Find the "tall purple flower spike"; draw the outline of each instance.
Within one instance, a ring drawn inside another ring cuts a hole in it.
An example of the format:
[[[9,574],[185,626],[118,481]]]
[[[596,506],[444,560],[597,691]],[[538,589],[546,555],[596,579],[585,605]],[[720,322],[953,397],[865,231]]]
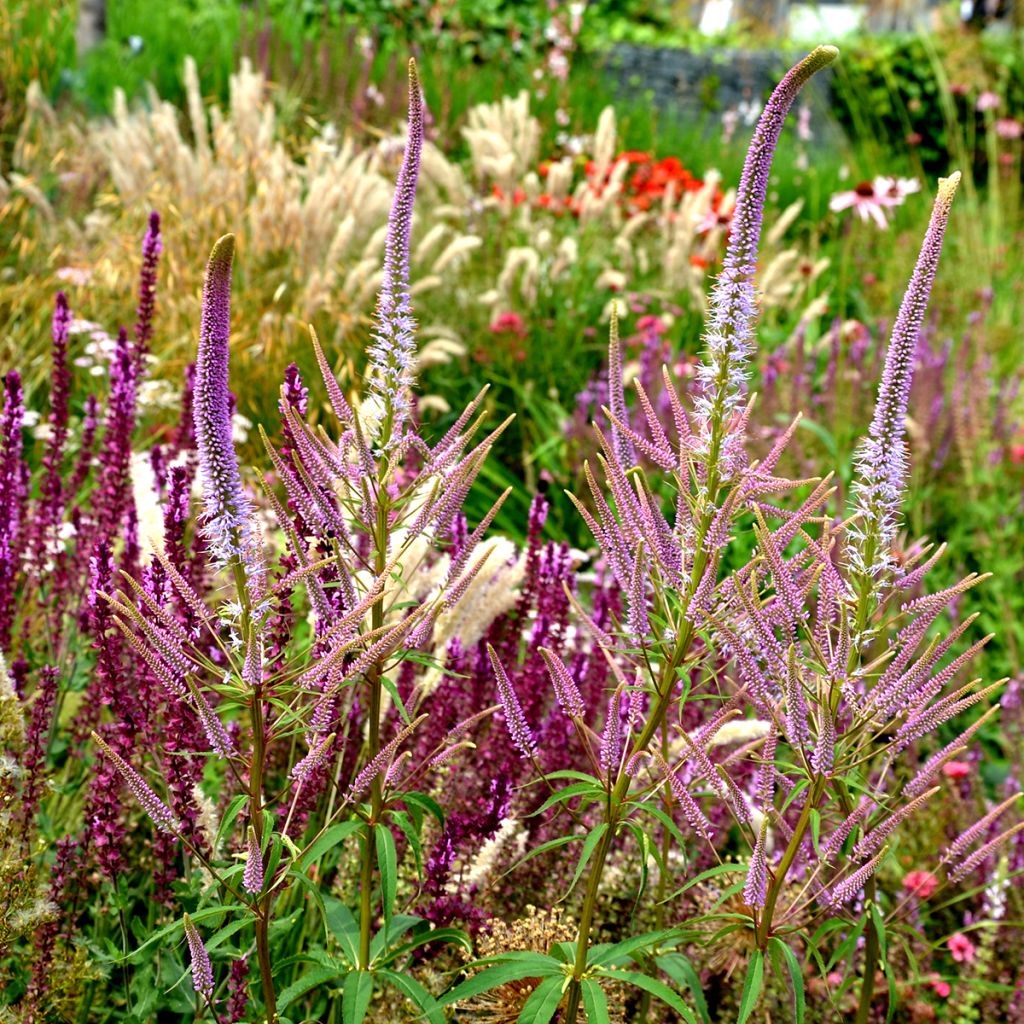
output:
[[[223,566],[239,560],[251,577],[255,568],[254,535],[250,505],[244,493],[232,437],[231,404],[228,382],[231,278],[235,236],[228,234],[218,240],[211,253],[205,275],[194,397],[194,418],[204,509],[204,529],[212,552]]]
[[[859,520],[851,526],[850,563],[855,572],[875,578],[891,567],[891,547],[900,523],[900,510],[908,469],[904,426],[913,374],[915,354],[939,260],[952,202],[961,176],[957,171],[948,178],[940,179],[929,226],[891,334],[872,423],[856,457],[857,474],[853,487],[855,510],[860,513]]]
[[[701,426],[700,441],[704,455],[717,463],[728,464],[732,453],[726,424],[741,402],[748,376],[747,363],[752,351],[757,312],[754,280],[767,188],[774,152],[789,110],[801,88],[815,73],[831,64],[839,54],[834,46],[819,46],[783,77],[766,105],[749,146],[735,204],[731,232],[721,271],[712,293],[705,337],[706,355],[698,374],[702,390],[696,404]]]
[[[378,295],[373,343],[368,352],[372,370],[370,389],[381,399],[384,409],[383,427],[379,442],[381,450],[388,451],[398,443],[409,408],[409,392],[413,383],[413,367],[415,355],[415,327],[409,291],[411,226],[423,141],[423,109],[421,88],[415,61],[409,60],[409,99],[407,140],[402,165],[398,176],[388,221],[381,287]]]

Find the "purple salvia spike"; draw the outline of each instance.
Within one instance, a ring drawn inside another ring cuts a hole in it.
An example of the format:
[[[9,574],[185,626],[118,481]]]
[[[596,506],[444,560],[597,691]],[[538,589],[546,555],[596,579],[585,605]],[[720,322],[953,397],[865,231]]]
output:
[[[891,549],[899,524],[900,509],[907,475],[905,425],[916,350],[941,252],[943,238],[960,176],[958,172],[940,181],[929,224],[916,265],[892,329],[872,422],[857,456],[857,473],[853,488],[854,505],[862,518],[852,526],[849,553],[851,566],[858,574],[875,577],[891,568]]]
[[[752,907],[764,907],[767,897],[768,877],[766,853],[766,841],[769,819],[766,814],[762,821],[753,850],[746,880],[743,891],[743,897],[746,904]]]
[[[960,834],[945,850],[940,860],[940,864],[947,864],[961,859],[966,854],[968,847],[983,837],[990,827],[1011,806],[1019,799],[1022,794],[1017,792],[990,811],[978,821]]]
[[[211,253],[205,274],[194,400],[194,421],[204,508],[204,531],[212,554],[224,565],[238,561],[250,576],[259,571],[255,562],[254,535],[250,505],[244,493],[232,435],[231,399],[228,385],[231,281],[235,236],[228,234],[218,240]]]
[[[253,825],[248,825],[247,830],[247,851],[245,867],[243,873],[243,886],[250,894],[258,894],[262,892],[264,884],[264,869],[262,855]]]
[[[619,332],[618,304],[614,299],[611,304],[609,339],[609,363],[608,368],[610,409],[612,417],[612,452],[623,469],[628,469],[636,463],[636,455],[629,437],[622,428],[628,428],[623,375],[624,371]]]
[[[852,853],[854,859],[861,860],[873,856],[895,829],[938,791],[940,787],[934,787],[900,808],[888,818],[869,832],[855,844]]]
[[[765,200],[774,152],[788,112],[797,94],[812,75],[832,63],[839,53],[833,46],[822,46],[817,48],[787,73],[773,92],[759,120],[748,150],[738,191],[730,235],[721,273],[713,290],[705,335],[706,357],[699,373],[702,392],[697,404],[704,455],[718,461],[728,446],[721,443],[730,418],[740,405],[747,375],[746,363],[752,351],[753,330],[756,319],[755,276]]]
[[[189,948],[191,959],[191,971],[195,991],[208,1001],[212,1000],[214,989],[214,984],[212,966],[210,959],[198,931],[187,912],[184,916],[184,930]]]
[[[35,536],[36,557],[40,565],[45,563],[48,551],[55,539],[56,527],[63,515],[64,486],[62,480],[62,467],[68,431],[72,379],[68,364],[68,338],[72,316],[65,293],[57,292],[52,322],[52,342],[51,407],[49,423],[51,433],[43,459],[43,477],[38,508],[36,513]]]
[[[574,719],[582,719],[585,714],[585,704],[582,696],[568,669],[561,658],[554,652],[542,646],[539,650],[544,660],[549,672],[556,698],[561,708],[568,717]]]
[[[508,730],[513,743],[524,757],[530,758],[536,753],[536,742],[511,683],[492,646],[487,644],[487,652],[497,681],[498,693]]]
[[[97,733],[93,731],[92,738],[121,775],[128,787],[157,827],[164,831],[177,831],[179,825],[173,813],[131,765],[118,755]]]
[[[956,884],[985,862],[996,849],[1015,835],[1024,830],[1024,820],[1016,824],[982,846],[949,872],[949,879],[951,883]]]
[[[382,450],[389,451],[400,441],[409,409],[409,392],[413,383],[413,367],[415,356],[415,326],[410,299],[409,274],[411,225],[423,140],[423,106],[421,88],[415,61],[410,60],[408,68],[409,80],[408,130],[405,151],[388,220],[381,287],[378,295],[373,343],[368,352],[373,372],[369,385],[382,401],[384,409],[383,431],[388,435],[379,439]]]
[[[20,374],[12,370],[4,378],[4,402],[0,422],[0,648],[7,648],[16,608],[16,584],[20,560],[19,550],[24,512],[23,461],[23,438],[24,404]]]
[[[825,903],[835,908],[842,907],[857,895],[865,883],[874,873],[885,854],[884,849],[870,861],[837,885],[823,897]]]
[[[140,274],[137,319],[134,330],[136,343],[135,356],[141,370],[141,364],[148,351],[149,342],[152,338],[156,296],[157,274],[159,258],[163,248],[160,229],[160,214],[153,210],[149,215],[148,228],[142,244],[142,264]]]

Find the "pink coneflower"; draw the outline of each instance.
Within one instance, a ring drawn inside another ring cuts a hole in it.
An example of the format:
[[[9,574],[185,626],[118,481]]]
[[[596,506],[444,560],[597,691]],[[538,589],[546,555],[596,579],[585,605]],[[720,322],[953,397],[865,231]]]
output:
[[[1024,133],[1024,125],[1019,121],[1012,118],[1001,118],[996,120],[994,126],[996,133],[1001,139],[1012,140],[1020,139]]]
[[[954,933],[950,938],[948,942],[948,946],[953,959],[959,963],[971,963],[975,960],[976,948],[972,941],[966,936],[961,933]]]
[[[939,884],[937,877],[929,871],[921,870],[912,870],[905,875],[902,883],[904,888],[920,899],[926,900],[934,894]]]
[[[1001,104],[1001,100],[998,94],[989,90],[981,92],[976,102],[976,109],[980,112],[997,109]]]
[[[880,229],[887,229],[888,223],[885,213],[885,207],[890,204],[884,196],[877,194],[874,182],[863,181],[851,190],[834,194],[829,203],[830,210],[838,212],[847,209],[853,209],[865,223],[871,218]]]
[[[971,772],[971,765],[967,762],[953,760],[946,763],[942,768],[943,774],[952,779],[959,779],[967,777]]]
[[[885,176],[877,176],[872,183],[875,192],[883,205],[891,207],[902,205],[908,195],[920,192],[920,182],[915,178],[901,178]]]

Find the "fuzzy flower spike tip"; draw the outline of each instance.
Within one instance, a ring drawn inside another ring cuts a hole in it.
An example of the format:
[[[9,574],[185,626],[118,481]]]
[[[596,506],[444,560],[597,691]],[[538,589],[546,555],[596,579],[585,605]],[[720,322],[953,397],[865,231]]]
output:
[[[730,237],[721,272],[712,293],[705,339],[706,353],[700,374],[701,393],[697,405],[700,427],[700,450],[710,470],[727,477],[739,439],[730,440],[729,426],[745,392],[757,312],[754,280],[770,169],[786,116],[798,93],[814,74],[831,64],[839,54],[834,46],[819,46],[785,74],[771,96],[759,120],[746,157],[736,201]]]
[[[371,365],[370,389],[380,403],[382,414],[378,442],[382,451],[390,451],[399,443],[408,413],[415,358],[415,328],[410,295],[410,244],[412,219],[423,141],[423,108],[422,93],[415,61],[409,60],[409,99],[407,141],[388,220],[380,291],[378,295],[373,342],[368,351]]]

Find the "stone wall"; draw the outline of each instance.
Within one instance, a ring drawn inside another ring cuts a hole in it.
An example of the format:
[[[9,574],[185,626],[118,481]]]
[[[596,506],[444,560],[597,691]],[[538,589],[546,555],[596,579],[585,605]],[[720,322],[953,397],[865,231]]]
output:
[[[721,124],[721,114],[732,109],[741,110],[741,124],[748,120],[743,116],[753,107],[758,109],[787,68],[803,54],[768,51],[716,50],[699,52],[670,48],[642,47],[629,44],[617,44],[609,52],[604,65],[605,73],[611,77],[623,98],[644,101],[650,99],[661,111],[693,123]],[[819,124],[832,105],[828,74],[814,77],[805,93]]]

